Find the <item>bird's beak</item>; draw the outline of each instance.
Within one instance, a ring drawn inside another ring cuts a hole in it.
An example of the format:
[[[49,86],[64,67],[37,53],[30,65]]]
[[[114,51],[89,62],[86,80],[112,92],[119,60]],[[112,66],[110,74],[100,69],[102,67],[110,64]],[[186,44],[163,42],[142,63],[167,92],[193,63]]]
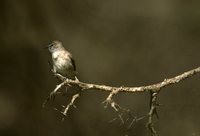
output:
[[[54,44],[51,44],[53,43],[50,44],[43,48],[43,49],[47,49]]]

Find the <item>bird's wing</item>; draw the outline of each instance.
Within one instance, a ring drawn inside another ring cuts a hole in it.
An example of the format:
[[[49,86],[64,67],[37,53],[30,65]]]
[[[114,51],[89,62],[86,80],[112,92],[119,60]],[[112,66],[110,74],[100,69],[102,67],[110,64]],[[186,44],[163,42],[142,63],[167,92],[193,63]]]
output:
[[[74,70],[75,72],[76,70],[75,60],[73,58],[71,54],[69,54],[69,56],[71,60]]]

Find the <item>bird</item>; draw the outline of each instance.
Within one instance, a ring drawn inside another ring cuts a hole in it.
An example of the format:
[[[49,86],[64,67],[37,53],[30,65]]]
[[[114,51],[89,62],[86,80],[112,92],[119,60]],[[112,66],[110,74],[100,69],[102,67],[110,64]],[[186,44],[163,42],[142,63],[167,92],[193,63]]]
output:
[[[77,81],[75,82],[79,82],[79,81],[77,77],[77,74],[75,62],[70,52],[64,48],[62,42],[58,41],[54,41],[49,44],[47,45],[49,46],[44,47],[44,49],[48,49],[49,53],[50,52],[52,59],[52,63],[49,64],[53,67],[53,72],[62,76],[63,76],[61,80],[60,78],[61,83],[64,80],[69,79]],[[54,101],[57,91],[58,90],[54,89],[47,98],[43,104],[43,106],[44,108],[46,104],[49,100],[53,99]],[[66,87],[66,91],[64,92],[63,93],[64,96],[67,91],[68,93],[68,87],[73,87],[72,89],[77,92],[77,90],[79,95],[80,95],[81,91],[80,87],[75,85],[71,86],[70,85]]]
[[[75,62],[70,52],[64,48],[63,44],[61,43],[63,42],[58,41],[54,41],[50,43],[47,48],[48,48],[49,52],[51,53],[53,70],[55,72],[62,75],[63,76],[68,79],[74,80],[78,81],[76,67]]]

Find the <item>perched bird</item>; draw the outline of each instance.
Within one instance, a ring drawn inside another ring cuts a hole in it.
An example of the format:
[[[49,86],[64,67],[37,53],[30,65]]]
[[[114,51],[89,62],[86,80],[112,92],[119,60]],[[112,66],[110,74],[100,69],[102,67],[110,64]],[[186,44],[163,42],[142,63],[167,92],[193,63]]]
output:
[[[70,79],[74,80],[78,80],[76,76],[77,74],[76,69],[75,62],[70,52],[69,52],[65,49],[60,41],[53,41],[52,43],[48,45],[48,49],[52,56],[53,68],[54,72],[55,72],[62,75],[63,76]]]

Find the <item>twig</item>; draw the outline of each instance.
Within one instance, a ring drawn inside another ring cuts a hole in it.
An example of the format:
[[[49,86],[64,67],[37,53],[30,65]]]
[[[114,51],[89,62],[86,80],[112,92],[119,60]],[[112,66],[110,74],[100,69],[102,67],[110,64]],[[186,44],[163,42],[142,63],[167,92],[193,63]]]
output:
[[[110,93],[104,102],[102,102],[106,105],[103,107],[107,108],[108,104],[111,106],[118,115],[119,119],[120,119],[122,124],[124,124],[125,123],[123,117],[122,118],[123,112],[127,112],[127,114],[129,110],[123,108],[113,100],[113,96],[115,95],[120,91],[121,87],[116,89],[115,89],[111,92]]]
[[[68,111],[71,106],[75,106],[74,103],[75,100],[79,97],[80,97],[80,93],[78,93],[74,95],[73,96],[70,102],[66,107],[63,113],[64,116],[67,116]]]
[[[157,98],[158,92],[153,92],[155,93],[152,93],[151,99],[151,103],[150,110],[148,114],[148,121],[147,126],[150,131],[151,131],[151,135],[154,136],[158,136],[157,132],[154,127],[153,124],[153,117],[155,114],[158,118],[157,107]]]

